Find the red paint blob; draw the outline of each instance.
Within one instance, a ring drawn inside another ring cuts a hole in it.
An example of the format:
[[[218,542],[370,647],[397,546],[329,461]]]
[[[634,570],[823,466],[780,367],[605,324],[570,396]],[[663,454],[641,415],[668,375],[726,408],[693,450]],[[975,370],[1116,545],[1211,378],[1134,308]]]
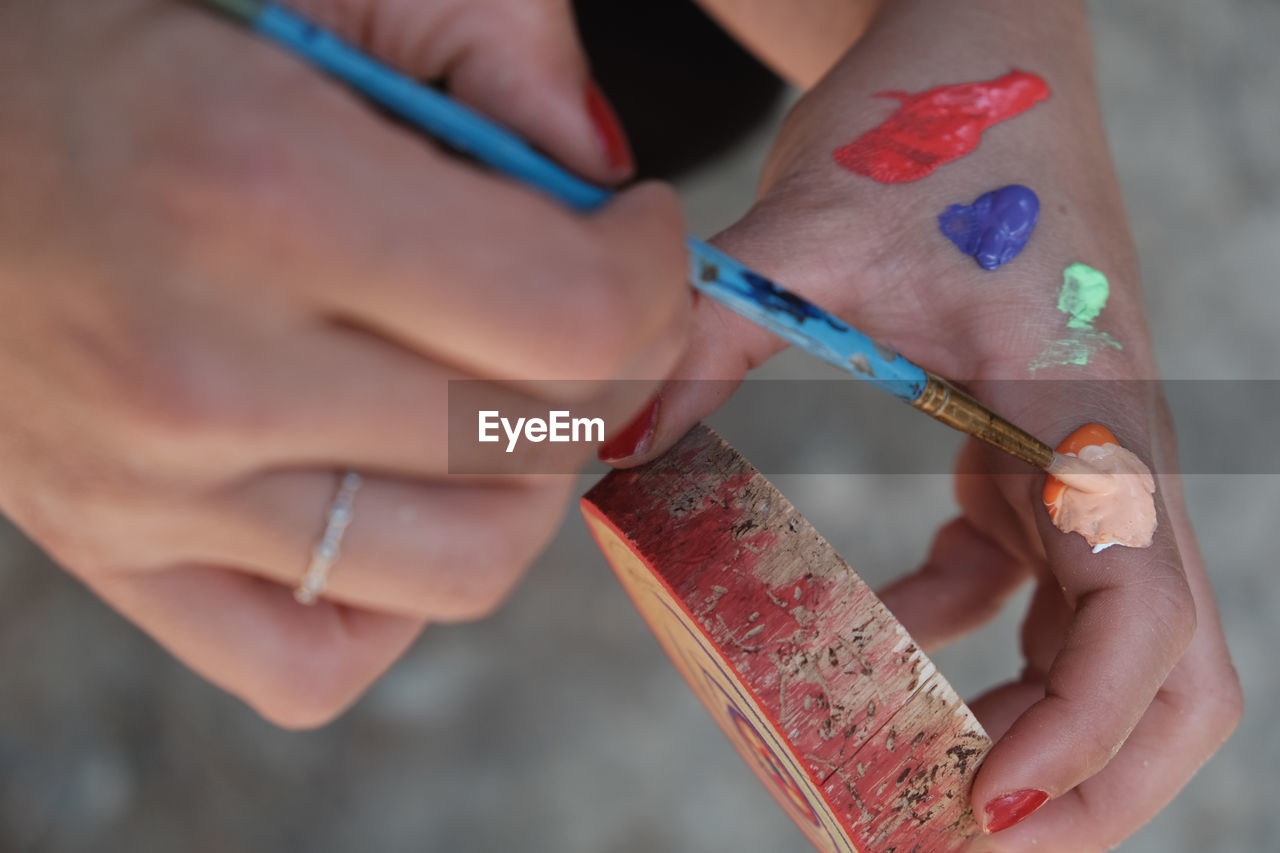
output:
[[[941,165],[966,155],[978,146],[983,132],[991,126],[1021,113],[1049,96],[1049,89],[1043,78],[1031,73],[1015,70],[994,80],[943,86],[914,94],[901,91],[880,92],[877,97],[897,98],[902,106],[882,124],[835,151],[833,157],[844,168],[884,183],[908,182],[925,177]]]

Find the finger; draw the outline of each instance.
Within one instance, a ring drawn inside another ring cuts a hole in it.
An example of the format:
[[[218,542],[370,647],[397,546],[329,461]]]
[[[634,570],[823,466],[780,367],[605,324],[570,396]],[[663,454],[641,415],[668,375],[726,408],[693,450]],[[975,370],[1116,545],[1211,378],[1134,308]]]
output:
[[[328,574],[323,598],[351,607],[437,621],[470,620],[489,614],[505,599],[531,561],[546,546],[563,514],[574,477],[546,477],[523,485],[474,487],[367,477],[355,496],[350,522],[341,541],[339,558]],[[187,560],[239,566],[285,587],[296,588],[325,526],[326,514],[335,492],[336,476],[331,469],[266,473],[213,495],[184,514],[169,534]]]
[[[1231,733],[1240,717],[1239,682],[1229,664],[1221,666],[1224,646],[1211,636],[1197,642],[1160,690],[1128,740],[1106,768],[1070,792],[1047,803],[1027,819],[986,839],[982,848],[997,853],[1034,849],[1054,853],[1100,853],[1116,846],[1159,812]],[[1043,684],[1023,681],[1001,686],[970,704],[992,737],[1002,737],[1014,720],[1043,696]]]
[[[1047,573],[1044,550],[1031,514],[1011,503],[999,476],[994,476],[989,467],[990,456],[987,447],[976,440],[968,440],[962,446],[956,462],[955,497],[963,514],[981,534],[1027,565],[1035,567],[1038,573]]]
[[[653,183],[631,188],[591,215],[577,215],[537,192],[438,152],[406,130],[384,121],[350,94],[305,75],[286,76],[225,110],[234,114],[190,130],[165,186],[182,188],[167,195],[163,204],[186,224],[191,279],[225,291],[235,287],[262,304],[264,288],[323,315],[374,331],[430,358],[477,375],[494,378],[579,379],[654,378],[666,375],[681,353],[690,304],[680,207],[671,189]]]
[[[646,185],[624,192],[600,212],[585,219],[570,216],[542,199],[502,187],[504,198],[489,198],[480,187],[435,220],[448,222],[446,233],[430,235],[430,252],[414,251],[424,236],[405,234],[398,248],[387,244],[362,259],[366,270],[386,269],[386,259],[407,251],[409,264],[390,269],[380,282],[375,272],[368,289],[356,293],[348,285],[331,289],[331,311],[378,329],[426,354],[485,376],[503,379],[655,379],[666,375],[683,350],[690,316],[679,211],[672,193],[664,187]],[[467,173],[465,183],[492,179]]]
[[[1159,811],[1233,731],[1241,716],[1242,698],[1239,680],[1232,666],[1208,582],[1181,500],[1177,477],[1160,477],[1196,601],[1198,628],[1190,647],[1166,680],[1132,734],[1105,768],[1069,793],[1050,802],[1029,819],[989,839],[993,853],[1033,848],[1086,853],[1111,849]],[[1022,715],[1045,697],[1042,675],[1048,669],[1072,615],[1060,590],[1049,583],[1039,587],[1026,621],[1024,641],[1030,665],[1023,680],[997,688],[974,702],[971,706],[992,736],[1001,738]],[[974,802],[981,809],[977,793]]]
[[[351,468],[368,474],[389,473],[404,477],[431,478],[453,472],[500,476],[525,472],[574,473],[591,456],[603,433],[624,423],[658,386],[657,381],[507,384],[477,380],[363,330],[325,322],[263,328],[234,322],[218,323],[206,315],[204,340],[174,342],[174,356],[148,369],[148,381],[127,390],[114,404],[128,411],[119,440],[128,448],[144,441],[152,457],[165,460],[172,470],[219,478],[270,468],[296,467]],[[535,416],[550,424],[554,417],[587,427],[526,441],[511,425]],[[489,412],[488,441],[480,441],[480,412]]]
[[[402,654],[423,627],[419,620],[359,610],[323,601],[313,608],[300,606],[286,587],[231,570],[184,564],[158,573],[98,575],[85,579],[97,594],[199,674],[246,702],[270,721],[288,728],[312,728],[328,722],[344,710]]]
[[[786,347],[785,341],[716,301],[696,293],[687,346],[655,401],[656,411],[645,415],[651,420],[650,429],[641,440],[613,447],[616,452],[601,458],[617,467],[633,467],[657,457],[677,441],[695,424],[724,404],[737,388],[747,373]],[[719,236],[714,241],[718,247],[750,264],[755,254],[752,241],[737,229]]]
[[[384,209],[395,208],[397,196],[408,219],[366,224],[365,245],[337,245],[338,258],[317,257],[331,272],[311,285],[323,290],[321,310],[390,337],[420,353],[483,377],[503,379],[653,379],[665,376],[682,353],[690,311],[679,210],[669,189],[649,184],[624,192],[597,214],[581,219],[526,190],[502,185],[493,177],[452,169],[451,191],[439,185],[419,187],[421,193],[404,194],[421,170],[407,163],[387,169],[380,177],[400,186],[383,188]],[[333,185],[326,192],[336,204],[347,190]],[[410,222],[430,222],[431,234]],[[332,227],[314,233],[334,235]]]
[[[421,80],[445,80],[452,95],[513,129],[560,162],[591,180],[613,183],[631,176],[631,154],[616,118],[593,86],[569,4],[563,0],[448,0],[431,3],[407,3],[384,0],[345,0],[337,3],[303,0],[298,8],[320,18],[348,38]]]
[[[1039,790],[1058,797],[1101,770],[1121,748],[1195,633],[1195,607],[1166,512],[1160,504],[1160,524],[1154,545],[1145,549],[1115,547],[1094,556],[1080,537],[1065,535],[1053,528],[1044,512],[1034,511],[1039,537],[1044,542],[1048,564],[1073,615],[1063,641],[1044,676],[1045,694],[1022,714],[989,755],[974,785],[975,802],[988,802],[1014,791]],[[1011,499],[1026,507],[1033,499],[1027,483],[1003,478]],[[1116,431],[1125,445],[1150,458],[1145,440],[1137,431]],[[996,471],[1007,463],[992,459]],[[1037,432],[1034,414],[1028,422]],[[1042,411],[1055,412],[1052,403]]]
[[[1028,577],[1027,566],[980,533],[968,520],[961,518],[948,523],[937,534],[925,564],[915,572],[898,580],[879,593],[879,597],[925,651],[934,650],[983,625],[998,614],[1004,602]]]

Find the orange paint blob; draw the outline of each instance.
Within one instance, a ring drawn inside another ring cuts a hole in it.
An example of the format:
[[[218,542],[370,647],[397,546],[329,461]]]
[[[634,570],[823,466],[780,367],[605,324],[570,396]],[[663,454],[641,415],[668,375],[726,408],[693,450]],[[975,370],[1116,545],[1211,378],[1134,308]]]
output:
[[[1058,453],[1078,456],[1080,452],[1085,446],[1111,444],[1119,446],[1118,440],[1110,430],[1100,424],[1090,423],[1079,428],[1060,443],[1056,449]],[[1047,478],[1042,491],[1042,499],[1049,511],[1051,519],[1056,522],[1056,513],[1061,509],[1058,505],[1061,496],[1067,486],[1051,474]]]
[[[1117,544],[1132,547],[1146,547],[1151,544],[1157,521],[1154,503],[1154,480],[1147,466],[1133,453],[1123,448],[1110,430],[1098,424],[1086,424],[1067,437],[1056,449],[1059,454],[1075,457],[1097,472],[1075,476],[1089,489],[1075,488],[1050,475],[1043,486],[1042,498],[1051,520],[1061,531],[1080,533],[1096,552]]]

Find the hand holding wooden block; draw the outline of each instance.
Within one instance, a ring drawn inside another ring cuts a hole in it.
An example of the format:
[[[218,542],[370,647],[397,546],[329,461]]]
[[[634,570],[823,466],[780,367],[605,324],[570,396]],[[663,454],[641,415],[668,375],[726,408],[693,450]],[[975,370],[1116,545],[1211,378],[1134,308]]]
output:
[[[595,538],[636,605],[673,661],[740,753],[819,850],[864,853],[952,853],[980,833],[967,798],[972,780],[991,743],[979,723],[902,627],[851,568],[767,480],[709,428],[698,426],[662,457],[640,468],[610,473],[582,499],[582,509]]]

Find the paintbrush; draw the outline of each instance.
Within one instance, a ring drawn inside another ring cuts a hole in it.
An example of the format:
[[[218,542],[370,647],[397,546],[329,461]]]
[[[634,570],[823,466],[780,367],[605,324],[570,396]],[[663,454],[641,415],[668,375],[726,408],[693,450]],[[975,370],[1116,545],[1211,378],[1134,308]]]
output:
[[[690,282],[698,290],[817,357],[896,396],[939,421],[1055,475],[1062,474],[1073,485],[1089,491],[1090,466],[1061,454],[994,412],[946,380],[924,370],[805,299],[782,288],[699,239],[689,236]],[[497,171],[539,189],[578,211],[591,211],[607,203],[612,194],[573,175],[533,149],[510,130],[376,60],[293,11],[266,0],[200,0],[248,25],[252,30],[351,86],[375,103]]]

